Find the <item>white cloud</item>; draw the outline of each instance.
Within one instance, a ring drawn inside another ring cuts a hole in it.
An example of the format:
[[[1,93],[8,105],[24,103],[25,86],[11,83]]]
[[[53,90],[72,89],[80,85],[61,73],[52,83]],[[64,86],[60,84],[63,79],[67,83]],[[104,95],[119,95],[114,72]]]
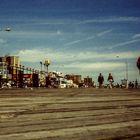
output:
[[[58,35],[62,35],[62,32],[59,30],[57,30],[56,34]]]
[[[107,48],[111,49],[123,46],[131,44],[138,42],[140,42],[140,39],[134,39],[136,40],[131,40],[124,42],[119,43],[109,47]]]
[[[106,53],[90,52],[82,52],[82,51],[78,53],[76,52],[70,53],[72,52],[62,52],[60,51],[56,52],[55,50],[49,49],[44,49],[40,50],[42,49],[21,50],[17,53],[15,54],[19,56],[21,56],[20,57],[22,61],[33,62],[37,62],[44,59],[49,58],[51,61],[65,63],[63,62],[71,61],[75,62],[76,61],[86,61],[93,60],[93,62],[98,61],[106,61],[113,60],[124,59],[124,60],[128,58],[128,59],[135,58],[140,55],[138,51],[134,52],[120,52],[119,54],[113,53]],[[118,56],[119,56],[119,58],[115,57]]]
[[[37,25],[38,27],[39,25],[41,26],[54,25],[56,26],[59,25],[57,26],[62,25],[69,25],[76,24],[80,21],[76,19],[72,19],[64,18],[66,19],[60,18],[51,19],[47,18],[45,19],[38,18],[40,19],[36,18],[31,18],[30,20],[29,18],[27,22],[25,21],[19,24],[24,25],[28,26],[26,25],[32,26],[30,25],[35,26]],[[17,22],[19,21],[16,19],[14,19],[18,21]]]
[[[111,28],[110,30],[102,31],[104,32],[97,33],[97,36],[101,37],[102,36],[108,33],[112,32]]]
[[[21,60],[27,62],[37,62],[41,60],[50,59],[52,61],[62,61],[62,63],[64,59],[65,61],[70,57],[67,55],[65,55],[61,52],[54,52],[53,50],[47,49],[34,49],[28,50],[28,49],[26,50],[21,50],[17,53],[15,54],[19,56],[20,56]]]
[[[90,36],[84,39],[84,41],[87,41],[95,38],[95,35],[91,36]]]
[[[80,40],[81,39],[73,41],[63,44],[65,45],[63,46],[68,46],[79,43],[85,41],[91,40],[95,38],[96,36],[99,37],[103,36],[111,32],[113,30],[110,29],[108,30],[106,30],[96,34],[88,37]]]
[[[94,76],[99,74],[99,72],[101,72],[105,74],[108,74],[108,72],[113,72],[111,73],[116,74],[116,79],[117,79],[119,74],[121,75],[120,78],[124,78],[125,76],[125,63],[127,59],[135,59],[139,56],[139,52],[120,52],[119,54],[113,53],[108,53],[88,52],[78,52],[80,53],[74,52],[71,55],[71,52],[55,52],[54,50],[48,49],[42,49],[44,50],[38,49],[33,49],[31,50],[22,50],[15,54],[19,56],[20,56],[21,63],[32,62],[38,62],[38,66],[40,61],[44,61],[46,59],[50,59],[51,63],[50,68],[51,71],[56,70],[61,71],[66,74],[69,73],[80,74],[84,76],[88,75],[86,74],[91,74],[91,76],[94,72]],[[131,67],[129,67],[129,72],[132,68],[132,70],[134,74],[133,75],[136,73],[136,68],[131,65]],[[115,56],[119,56],[119,58],[117,57]],[[129,75],[132,77],[130,74]]]
[[[45,37],[56,36],[64,34],[63,33],[63,32],[59,30],[53,31],[48,31],[46,30],[45,32],[37,31],[12,31],[12,35],[16,37],[24,37],[24,38],[28,37],[33,38],[37,37],[37,38],[41,36],[41,37]]]
[[[0,39],[0,44],[4,44],[8,42],[4,39]]]
[[[73,52],[74,59],[77,60],[87,60],[100,61],[98,60],[103,61],[103,60],[106,61],[111,60],[126,59],[136,58],[136,56],[139,56],[139,52],[122,52],[118,53],[118,54],[114,52],[115,53],[105,53],[91,52],[80,52],[77,54],[78,53],[74,54]],[[119,58],[116,57],[119,56]]]
[[[65,44],[64,45],[64,46],[68,46],[71,45],[76,44],[82,41],[83,40],[77,40],[69,42]]]
[[[80,24],[94,23],[106,23],[119,22],[140,22],[140,18],[138,17],[107,17],[109,18],[104,18],[92,19],[86,20],[79,23]]]
[[[136,34],[131,38],[135,39],[136,38],[140,38],[140,34]]]
[[[124,67],[124,63],[120,62],[122,63],[107,62],[102,62],[94,63],[90,63],[86,62],[88,63],[74,63],[65,65],[65,67],[70,68],[77,68],[77,69],[89,71],[94,70],[103,70],[101,69],[107,70],[111,70],[115,69],[119,67]]]

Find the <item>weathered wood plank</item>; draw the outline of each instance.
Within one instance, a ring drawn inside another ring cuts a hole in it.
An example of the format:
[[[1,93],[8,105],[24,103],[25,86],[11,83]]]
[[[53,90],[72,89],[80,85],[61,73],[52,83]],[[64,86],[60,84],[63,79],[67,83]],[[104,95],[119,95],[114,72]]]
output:
[[[71,118],[66,118],[51,120],[53,119],[47,120],[46,118],[46,120],[30,122],[29,124],[25,123],[20,124],[13,124],[12,126],[6,125],[2,127],[1,128],[0,135],[6,134],[17,133],[32,131],[47,130],[70,128],[81,127],[88,126],[92,126],[96,125],[112,123],[125,122],[134,120],[135,121],[139,120],[139,116],[137,115],[140,115],[139,113],[132,114],[128,113],[129,114],[121,114],[115,115],[113,114],[109,115],[91,116]]]
[[[69,139],[81,140],[106,139],[140,139],[140,97],[139,90],[129,90],[115,89],[111,90],[105,89],[64,89],[66,90],[58,89],[37,89],[32,91],[28,90],[0,90],[0,140],[44,140],[48,139],[59,140],[71,140]]]
[[[22,140],[39,139],[44,137],[47,138],[65,137],[73,135],[80,135],[80,138],[76,138],[79,139],[81,139],[82,136],[90,136],[89,134],[91,133],[92,136],[92,132],[95,133],[93,132],[99,133],[99,132],[103,134],[104,132],[102,131],[107,131],[108,133],[108,135],[103,135],[105,136],[99,135],[98,134],[98,139],[101,139],[102,137],[107,138],[113,138],[114,136],[114,135],[118,135],[115,137],[125,137],[126,133],[128,137],[133,136],[139,135],[140,125],[140,121],[131,121],[129,122],[124,122],[112,124],[107,124],[92,126],[77,127],[73,128],[68,128],[45,131],[43,130],[41,131],[29,132],[13,134],[6,135],[2,135],[1,134],[0,139],[7,140]],[[125,131],[125,134],[120,131],[122,129],[126,130],[127,128],[127,131]],[[117,134],[116,133],[112,136],[110,134],[115,131]],[[97,138],[97,136],[93,137],[95,136],[93,134],[92,138]],[[135,131],[132,130],[134,129]],[[129,133],[128,131],[129,129]],[[122,133],[119,133],[120,132]]]

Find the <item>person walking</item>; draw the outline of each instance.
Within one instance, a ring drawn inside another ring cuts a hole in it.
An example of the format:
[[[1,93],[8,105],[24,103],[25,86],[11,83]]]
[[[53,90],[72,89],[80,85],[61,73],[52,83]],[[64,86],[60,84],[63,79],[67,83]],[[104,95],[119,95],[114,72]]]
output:
[[[136,78],[135,84],[135,88],[138,88],[138,82]]]
[[[109,88],[112,89],[114,80],[112,75],[111,74],[110,72],[108,76]]]
[[[100,73],[98,77],[99,88],[102,88],[104,80],[104,78],[102,74]]]

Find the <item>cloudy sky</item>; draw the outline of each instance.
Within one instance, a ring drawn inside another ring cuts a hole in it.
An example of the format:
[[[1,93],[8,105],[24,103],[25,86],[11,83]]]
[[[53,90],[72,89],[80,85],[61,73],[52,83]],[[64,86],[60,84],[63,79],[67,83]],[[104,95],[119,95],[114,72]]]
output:
[[[129,80],[134,80],[139,77],[138,70],[136,66],[136,61],[140,53],[140,0],[0,0],[0,55],[3,56],[7,54],[20,56],[21,63],[26,66],[29,66],[40,70],[40,61],[44,61],[47,58],[51,60],[51,64],[48,70],[55,71],[61,71],[65,74],[80,74],[83,76],[90,76],[96,81],[100,72],[107,78],[109,71],[114,75],[116,82],[126,77],[126,64],[128,64],[128,68]],[[4,31],[6,27],[10,27],[13,31],[9,32]]]

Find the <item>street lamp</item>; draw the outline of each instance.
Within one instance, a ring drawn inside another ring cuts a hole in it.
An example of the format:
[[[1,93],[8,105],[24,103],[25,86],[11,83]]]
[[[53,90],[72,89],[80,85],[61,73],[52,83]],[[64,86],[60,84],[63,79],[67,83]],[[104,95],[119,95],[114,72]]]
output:
[[[25,66],[22,66],[23,72],[24,75]]]
[[[128,80],[128,63],[127,58],[125,64],[126,62],[126,80]]]
[[[42,67],[43,63],[44,62],[40,61],[41,69],[41,74],[42,72]]]
[[[125,63],[125,68],[126,80],[128,80],[128,62],[126,58]],[[119,56],[115,56],[118,58],[119,58]]]
[[[128,61],[126,57],[125,64],[125,68],[126,80],[126,88],[128,88]],[[118,58],[119,58],[119,56],[115,56]]]
[[[32,70],[33,69],[29,68],[29,73],[32,74]]]
[[[19,65],[15,64],[15,68],[16,78],[16,87],[18,87],[18,66]]]

